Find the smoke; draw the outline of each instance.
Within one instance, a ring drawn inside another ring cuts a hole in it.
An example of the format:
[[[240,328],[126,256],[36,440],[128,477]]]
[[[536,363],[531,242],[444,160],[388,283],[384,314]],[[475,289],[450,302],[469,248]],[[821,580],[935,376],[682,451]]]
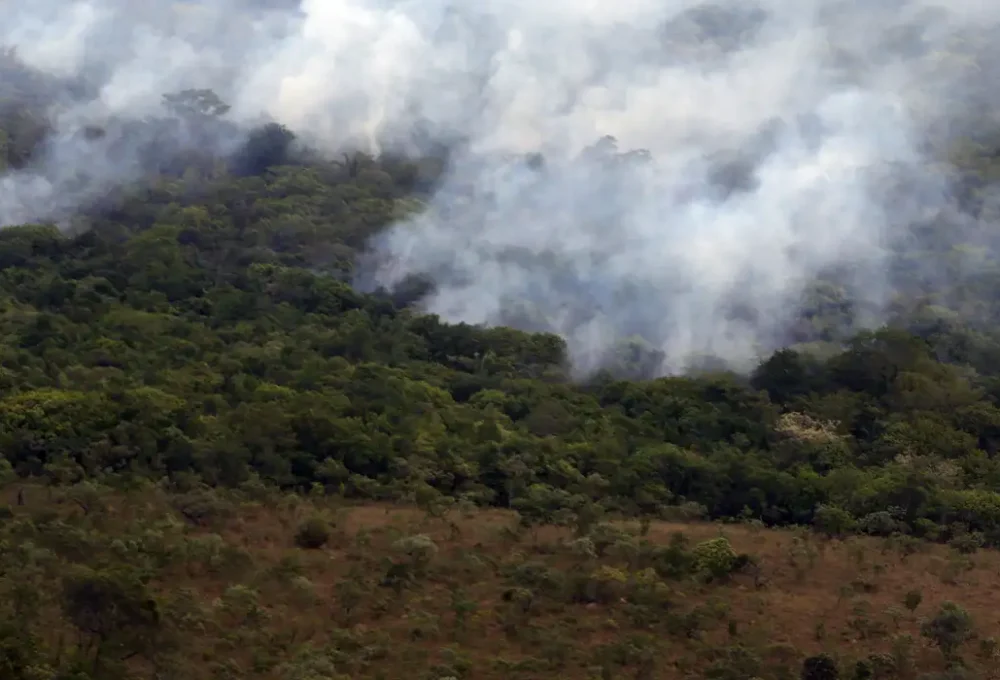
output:
[[[952,209],[949,178],[934,161],[954,138],[975,133],[993,114],[999,8],[974,0],[547,0],[500,0],[486,4],[440,0],[304,0],[294,3],[217,0],[190,3],[40,0],[5,6],[0,39],[62,95],[54,106],[55,130],[40,161],[0,177],[0,222],[8,224],[62,215],[134,175],[149,149],[147,131],[128,124],[161,115],[163,93],[212,87],[232,108],[208,136],[177,121],[156,126],[160,148],[235,150],[250,124],[278,120],[320,149],[410,150],[420,134],[463,141],[426,212],[383,233],[359,271],[358,286],[393,288],[418,275],[434,284],[420,305],[448,320],[548,330],[566,337],[577,369],[584,374],[609,362],[620,339],[639,334],[662,355],[658,373],[682,370],[697,356],[711,354],[739,367],[784,341],[810,284],[820,275],[832,275],[856,303],[852,324],[876,323],[893,291],[887,272],[893,245],[908,238],[909,229]],[[97,142],[78,133],[90,120],[124,120]]]
[[[953,210],[950,179],[935,161],[955,137],[975,131],[990,110],[991,44],[1000,10],[916,2],[772,2],[604,3],[598,8],[567,3],[552,15],[517,3],[500,19],[509,39],[496,54],[486,89],[477,97],[468,152],[454,162],[449,180],[426,212],[380,237],[366,285],[392,288],[419,274],[435,284],[423,306],[447,319],[555,331],[567,339],[577,370],[584,374],[614,361],[621,340],[638,334],[662,357],[657,373],[680,372],[708,354],[742,370],[790,338],[812,284],[822,275],[843,285],[851,308],[844,332],[880,322],[895,289],[888,273],[894,246],[909,239],[909,230]],[[513,150],[540,151],[544,162],[515,162],[496,152]],[[586,147],[601,135],[615,136],[594,147]]]

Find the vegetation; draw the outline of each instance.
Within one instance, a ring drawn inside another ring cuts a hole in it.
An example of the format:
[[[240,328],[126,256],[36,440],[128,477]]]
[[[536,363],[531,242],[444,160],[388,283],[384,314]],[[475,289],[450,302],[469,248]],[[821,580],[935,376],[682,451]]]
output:
[[[423,287],[364,295],[348,285],[360,250],[377,231],[419,207],[444,165],[440,154],[418,160],[354,155],[332,162],[294,151],[291,132],[271,124],[258,129],[231,158],[186,155],[79,215],[70,231],[39,223],[0,230],[0,477],[10,500],[0,523],[0,676],[14,679],[187,678],[674,678],[907,678],[923,672],[987,673],[996,666],[993,576],[1000,542],[1000,271],[987,256],[955,270],[943,288],[906,262],[958,263],[989,247],[989,235],[942,228],[918,235],[896,254],[899,297],[892,326],[843,338],[855,309],[832,281],[819,281],[806,299],[794,339],[815,344],[778,351],[748,376],[712,373],[642,380],[643,352],[623,352],[622,363],[581,384],[568,379],[565,345],[557,336],[447,324],[410,308]],[[27,168],[47,128],[36,109],[0,98],[0,167]],[[206,91],[166,97],[172,113],[212,127],[226,107]],[[969,182],[982,177],[982,153],[961,167]],[[974,191],[964,209],[980,217]]]
[[[350,502],[335,496],[284,493],[254,481],[233,490],[200,488],[183,493],[147,480],[130,485],[113,475],[107,481],[58,486],[22,485],[23,506],[10,486],[1,534],[0,667],[7,678],[397,678],[753,678],[912,678],[946,671],[966,677],[993,677],[1000,654],[995,579],[1000,559],[992,550],[966,555],[946,547],[900,537],[827,539],[805,529],[767,530],[755,521],[725,524],[619,521],[569,527],[526,528],[512,511],[455,508],[441,514],[404,506]],[[300,527],[317,522],[327,531],[325,546],[299,546]],[[189,505],[213,508],[194,521],[177,508]],[[911,609],[913,591],[923,600]]]

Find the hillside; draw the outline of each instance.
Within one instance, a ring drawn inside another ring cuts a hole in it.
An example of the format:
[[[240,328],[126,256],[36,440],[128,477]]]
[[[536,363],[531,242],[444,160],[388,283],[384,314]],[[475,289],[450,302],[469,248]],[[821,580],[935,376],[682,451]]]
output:
[[[997,155],[987,146],[963,148],[951,161],[965,222],[918,225],[891,253],[895,297],[884,326],[857,332],[865,317],[834,271],[810,284],[783,348],[746,374],[726,372],[712,357],[684,376],[654,378],[659,352],[641,338],[624,338],[601,372],[581,378],[573,370],[565,341],[552,334],[448,324],[419,310],[427,280],[366,293],[350,285],[365,268],[368,243],[401,217],[421,211],[447,164],[447,149],[417,157],[349,155],[330,160],[301,147],[288,129],[267,123],[228,155],[197,147],[166,155],[155,143],[141,154],[139,177],[85,203],[60,224],[23,224],[0,229],[0,469],[9,503],[2,512],[0,678],[76,680],[242,678],[695,678],[761,680],[854,678],[989,677],[997,666],[997,550],[1000,546],[1000,279],[989,202]],[[0,169],[29,169],[50,130],[31,105],[4,100],[0,109]],[[172,119],[82,131],[88,140],[151,138],[182,123]],[[226,123],[188,110],[207,135],[234,133]],[[171,103],[222,108],[207,92],[190,91]]]
[[[162,181],[129,197],[74,237],[47,226],[19,226],[0,231],[1,436],[8,460],[19,475],[62,477],[107,473],[235,486],[254,475],[285,489],[323,488],[353,498],[380,500],[439,495],[551,517],[561,509],[654,514],[671,505],[691,504],[708,518],[755,517],[768,524],[838,523],[838,528],[888,534],[897,529],[944,540],[969,532],[990,545],[1000,541],[999,467],[994,455],[1000,435],[993,339],[962,326],[931,325],[920,337],[898,327],[860,334],[827,356],[781,350],[749,376],[718,373],[629,382],[607,371],[582,384],[569,380],[563,341],[552,335],[448,325],[403,307],[386,296],[360,294],[336,276],[337,267],[351,268],[354,251],[401,206],[388,169],[369,159],[352,163],[274,168],[261,177],[214,179],[192,195],[182,181]],[[642,347],[623,352],[620,373],[641,372]]]
[[[256,678],[295,680],[365,678],[706,678],[721,679],[797,677],[804,666],[814,670],[804,678],[825,678],[823,664],[838,663],[845,677],[908,678],[961,662],[968,670],[962,677],[996,677],[1000,628],[995,615],[1000,598],[995,579],[1000,560],[994,552],[936,548],[908,538],[828,540],[808,531],[771,531],[756,523],[614,522],[574,528],[526,528],[509,512],[356,504],[276,493],[253,483],[236,493],[169,493],[148,483],[124,492],[86,483],[64,488],[22,487],[19,507],[13,487],[5,490],[12,507],[3,524],[3,589],[7,623],[1,662],[5,678],[89,677]]]

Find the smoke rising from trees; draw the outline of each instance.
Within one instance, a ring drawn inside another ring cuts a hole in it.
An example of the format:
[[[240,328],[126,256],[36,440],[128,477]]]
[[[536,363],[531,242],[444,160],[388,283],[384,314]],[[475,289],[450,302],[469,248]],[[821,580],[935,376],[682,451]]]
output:
[[[851,303],[845,331],[880,321],[894,293],[892,251],[919,225],[946,219],[971,228],[956,209],[951,178],[938,161],[954,141],[990,129],[1000,9],[983,2],[914,0],[677,0],[567,0],[464,3],[435,0],[303,0],[300,4],[229,0],[194,3],[41,0],[7,6],[0,38],[37,77],[18,91],[46,89],[53,128],[40,159],[0,177],[0,222],[58,219],[150,166],[149,158],[210,147],[232,154],[252,125],[275,120],[328,154],[347,149],[415,151],[426,138],[448,140],[452,149],[447,176],[423,213],[384,232],[358,270],[359,287],[391,289],[419,276],[431,285],[420,306],[446,319],[554,331],[566,338],[578,369],[585,373],[606,363],[625,337],[642,336],[660,374],[682,370],[698,357],[711,354],[739,367],[788,339],[805,295],[818,276],[837,282]],[[209,88],[231,107],[208,126],[173,117],[139,128],[134,123],[164,116],[163,94]],[[103,128],[99,138],[80,133],[97,120]]]

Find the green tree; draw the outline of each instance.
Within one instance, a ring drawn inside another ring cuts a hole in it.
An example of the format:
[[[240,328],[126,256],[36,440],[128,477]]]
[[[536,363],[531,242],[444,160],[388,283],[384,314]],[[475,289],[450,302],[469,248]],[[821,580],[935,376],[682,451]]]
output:
[[[724,578],[730,574],[737,562],[737,555],[727,538],[719,537],[700,543],[694,547],[693,553],[698,570],[712,578]]]
[[[124,661],[138,654],[147,654],[155,649],[156,637],[160,629],[160,615],[158,606],[143,583],[132,573],[125,571],[96,571],[86,568],[79,568],[63,579],[62,608],[68,619],[89,640],[81,651],[91,662],[94,675],[100,675],[105,665],[113,665]]]
[[[959,660],[958,653],[962,645],[972,636],[974,627],[972,618],[966,610],[951,602],[944,602],[935,616],[924,623],[921,627],[921,633],[939,647],[948,664],[954,664]]]

